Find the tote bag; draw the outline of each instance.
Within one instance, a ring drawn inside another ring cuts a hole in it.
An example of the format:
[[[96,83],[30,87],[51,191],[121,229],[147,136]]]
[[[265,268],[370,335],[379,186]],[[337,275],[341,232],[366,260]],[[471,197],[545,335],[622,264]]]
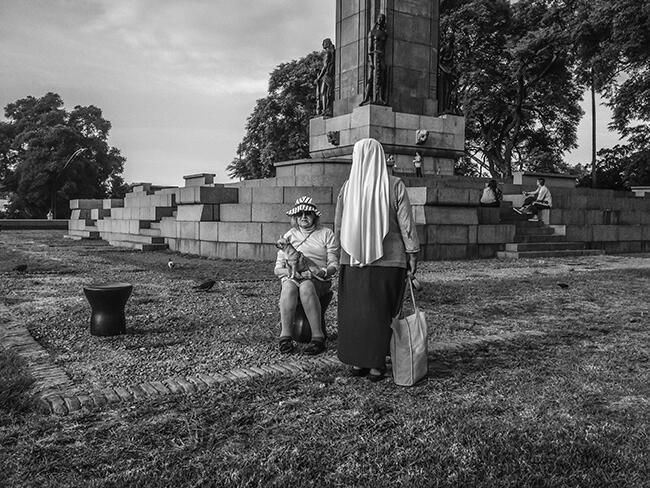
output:
[[[420,311],[416,304],[411,279],[407,279],[415,313],[400,319],[401,310],[391,323],[392,333],[390,347],[392,370],[395,384],[402,386],[412,386],[426,376],[428,369],[427,340],[427,326],[424,312]]]

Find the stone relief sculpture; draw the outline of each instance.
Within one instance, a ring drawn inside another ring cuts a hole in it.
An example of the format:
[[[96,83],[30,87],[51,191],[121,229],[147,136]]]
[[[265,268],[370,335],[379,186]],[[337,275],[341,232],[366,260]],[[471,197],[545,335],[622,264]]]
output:
[[[438,84],[439,90],[438,92],[439,114],[454,114],[457,110],[456,78],[453,64],[454,48],[454,37],[453,33],[449,33],[445,36],[446,41],[441,47],[439,54],[438,65]]]
[[[360,105],[371,104],[387,105],[386,88],[386,82],[387,78],[386,73],[385,54],[386,42],[388,37],[386,29],[386,15],[380,14],[368,35],[368,69],[364,97]]]
[[[417,145],[421,145],[425,144],[427,140],[429,135],[429,131],[424,129],[421,129],[416,131],[416,143]]]
[[[327,38],[322,41],[323,51],[322,56],[323,66],[316,79],[316,94],[317,102],[316,111],[317,115],[332,116],[332,110],[334,94],[335,55],[335,47],[330,38]]]

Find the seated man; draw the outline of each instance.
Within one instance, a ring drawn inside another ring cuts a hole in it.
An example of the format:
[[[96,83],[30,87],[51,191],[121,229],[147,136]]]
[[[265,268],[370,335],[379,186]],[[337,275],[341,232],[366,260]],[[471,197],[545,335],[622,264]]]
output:
[[[552,207],[552,199],[550,191],[545,185],[545,180],[541,177],[537,179],[537,186],[536,190],[529,192],[524,191],[523,193],[526,197],[523,206],[520,208],[514,208],[515,211],[521,214],[528,214],[534,216],[529,221],[539,221],[538,214],[541,209],[547,209]]]
[[[503,197],[502,191],[498,189],[496,180],[492,179],[486,185],[483,191],[482,195],[480,199],[480,205],[486,207],[499,207]]]

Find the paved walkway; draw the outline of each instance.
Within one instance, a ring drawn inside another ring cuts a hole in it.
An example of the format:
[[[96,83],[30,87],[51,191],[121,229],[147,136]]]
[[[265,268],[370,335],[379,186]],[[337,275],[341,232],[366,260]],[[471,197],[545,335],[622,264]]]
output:
[[[238,368],[228,371],[209,374],[201,374],[191,377],[178,377],[87,392],[78,393],[72,382],[63,369],[52,363],[48,353],[12,315],[8,307],[0,304],[0,315],[9,319],[7,323],[0,325],[0,345],[14,351],[26,360],[28,369],[35,381],[32,387],[40,411],[46,414],[66,415],[83,410],[92,410],[112,405],[176,394],[194,394],[210,388],[225,387],[230,383],[245,381],[270,375],[291,375],[308,373],[326,367],[338,366],[342,368],[342,363],[332,354],[315,357],[304,357],[298,360],[288,361],[282,363]],[[524,331],[519,333],[512,333],[469,339],[464,341],[437,343],[429,352],[455,351],[486,344],[506,342],[522,336],[543,336],[544,332],[534,331]]]

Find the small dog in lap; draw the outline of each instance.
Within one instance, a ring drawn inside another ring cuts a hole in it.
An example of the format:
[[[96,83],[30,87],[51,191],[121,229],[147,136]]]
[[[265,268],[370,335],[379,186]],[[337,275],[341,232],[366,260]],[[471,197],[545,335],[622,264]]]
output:
[[[281,238],[275,243],[276,247],[284,252],[288,269],[289,269],[289,278],[294,280],[297,279],[301,279],[301,273],[310,270],[315,276],[319,271],[319,267],[314,264],[312,260],[304,256],[303,253],[295,249],[291,243],[285,238]]]

